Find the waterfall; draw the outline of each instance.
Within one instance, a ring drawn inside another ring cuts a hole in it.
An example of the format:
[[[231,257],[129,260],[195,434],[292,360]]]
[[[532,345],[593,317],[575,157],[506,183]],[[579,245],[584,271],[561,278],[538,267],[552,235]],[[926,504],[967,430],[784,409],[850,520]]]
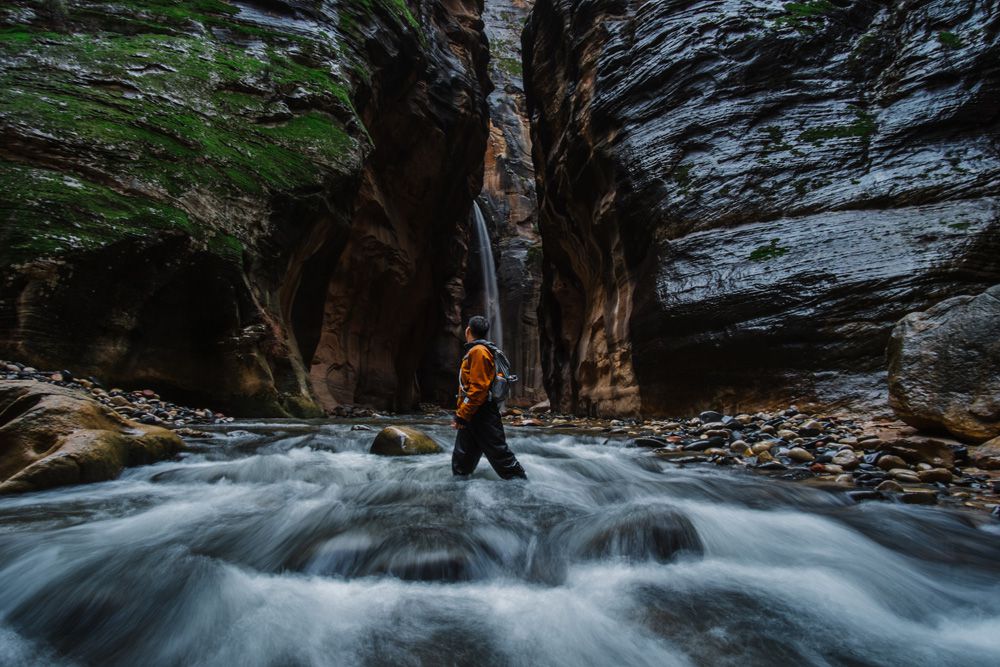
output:
[[[499,347],[503,347],[503,332],[500,312],[499,291],[493,254],[485,219],[478,202],[474,200],[473,205],[474,226],[481,262],[484,296],[484,314],[490,319],[490,338]]]

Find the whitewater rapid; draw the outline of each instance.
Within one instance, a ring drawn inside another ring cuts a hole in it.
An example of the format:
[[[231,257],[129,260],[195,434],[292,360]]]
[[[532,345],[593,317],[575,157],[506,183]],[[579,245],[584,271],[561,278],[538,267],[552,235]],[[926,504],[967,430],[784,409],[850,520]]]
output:
[[[874,503],[855,505],[842,493],[714,467],[681,468],[603,437],[511,428],[510,443],[529,474],[529,482],[502,482],[483,464],[471,481],[451,479],[448,454],[390,460],[365,453],[376,432],[351,430],[351,424],[243,421],[218,432],[178,460],[130,470],[116,481],[0,499],[0,665],[49,665],[991,665],[1000,664],[1000,531],[990,518],[937,508]],[[444,424],[420,424],[450,451],[451,433]]]

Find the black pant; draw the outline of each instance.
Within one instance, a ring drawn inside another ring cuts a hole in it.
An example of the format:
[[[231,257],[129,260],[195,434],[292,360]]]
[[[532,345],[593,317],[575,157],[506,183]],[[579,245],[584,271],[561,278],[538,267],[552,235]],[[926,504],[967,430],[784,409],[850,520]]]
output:
[[[503,425],[497,404],[491,400],[478,409],[471,421],[458,431],[453,452],[452,467],[454,475],[462,476],[471,474],[477,466],[483,453],[496,472],[502,479],[526,478],[525,472],[506,442]]]

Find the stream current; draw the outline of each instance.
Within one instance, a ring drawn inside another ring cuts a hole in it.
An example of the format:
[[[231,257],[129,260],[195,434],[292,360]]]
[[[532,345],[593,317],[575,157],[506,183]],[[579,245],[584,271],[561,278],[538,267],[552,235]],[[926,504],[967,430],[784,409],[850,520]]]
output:
[[[442,424],[421,424],[449,453],[413,458],[381,458],[366,453],[375,431],[355,431],[343,423],[241,422],[216,432],[178,460],[129,470],[115,481],[0,499],[0,665],[657,665],[1000,665],[1000,531],[990,519],[939,508],[876,503],[854,504],[842,493],[716,467],[681,468],[602,437],[509,428],[510,443],[529,474],[528,482],[500,482],[484,462],[471,480],[452,480],[449,467],[451,431]]]

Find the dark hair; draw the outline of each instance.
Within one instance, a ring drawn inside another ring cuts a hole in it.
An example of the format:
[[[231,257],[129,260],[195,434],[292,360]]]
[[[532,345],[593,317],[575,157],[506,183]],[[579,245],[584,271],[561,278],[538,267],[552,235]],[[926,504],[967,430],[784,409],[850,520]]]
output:
[[[473,336],[477,339],[483,339],[488,334],[490,327],[490,321],[485,317],[476,315],[469,319],[468,326]]]

